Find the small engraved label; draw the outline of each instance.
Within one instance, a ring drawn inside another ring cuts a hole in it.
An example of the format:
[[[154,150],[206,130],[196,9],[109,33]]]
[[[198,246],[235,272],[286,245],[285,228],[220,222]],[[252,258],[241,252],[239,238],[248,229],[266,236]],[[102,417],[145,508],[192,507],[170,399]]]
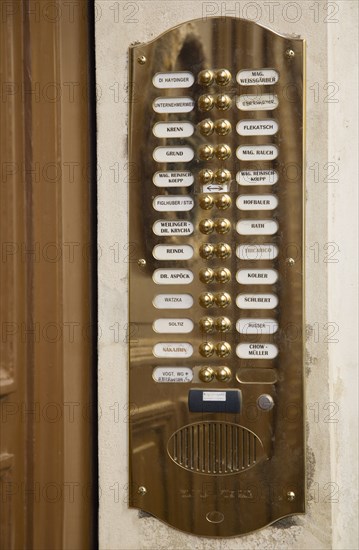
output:
[[[161,97],[156,99],[153,103],[153,108],[155,112],[160,113],[187,113],[193,110],[195,104],[193,99],[189,97],[181,97],[175,98],[165,97]]]
[[[239,358],[246,359],[274,359],[278,354],[278,349],[276,345],[267,343],[240,343],[236,349],[236,353]]]
[[[164,172],[156,172],[153,177],[153,183],[158,187],[187,187],[193,184],[194,180],[194,177],[192,173],[188,171],[166,171]]]
[[[236,102],[237,108],[243,111],[274,110],[278,105],[278,99],[277,95],[273,94],[264,94],[262,95],[241,95],[237,97]]]
[[[240,195],[237,199],[236,204],[239,210],[272,210],[276,208],[278,204],[278,200],[276,196],[272,195]]]
[[[236,230],[241,235],[272,235],[276,233],[278,229],[278,223],[274,220],[242,220],[237,223]]]
[[[243,86],[262,85],[272,85],[278,82],[279,78],[279,75],[277,71],[273,69],[269,69],[265,68],[266,69],[242,70],[238,72],[236,77],[238,84]]]
[[[163,212],[166,211],[188,211],[192,209],[194,205],[194,201],[191,197],[179,195],[180,196],[170,195],[165,195],[163,196],[157,196],[153,201],[153,206],[155,210]]]
[[[236,153],[238,159],[243,161],[266,160],[272,160],[278,157],[278,148],[274,145],[242,145],[237,148]]]
[[[194,228],[192,223],[186,220],[157,220],[153,225],[153,232],[157,235],[161,236],[182,235],[189,235],[193,233]]]
[[[271,185],[275,184],[278,180],[278,173],[274,170],[244,170],[237,172],[236,179],[238,184],[243,186],[260,185]]]
[[[242,136],[270,135],[276,134],[278,130],[278,125],[277,121],[268,119],[269,120],[242,120],[237,123],[236,129],[238,134]]]
[[[153,85],[157,88],[165,89],[174,88],[178,89],[183,88],[188,88],[192,86],[194,82],[194,77],[192,73],[188,72],[169,72],[167,73],[156,73],[152,79]]]

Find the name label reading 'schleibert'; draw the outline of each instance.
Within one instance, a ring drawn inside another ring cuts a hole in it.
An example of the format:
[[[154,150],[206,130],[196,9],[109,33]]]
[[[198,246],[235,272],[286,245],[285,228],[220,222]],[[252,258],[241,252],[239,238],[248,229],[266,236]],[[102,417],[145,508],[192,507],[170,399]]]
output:
[[[237,271],[236,278],[238,283],[247,285],[258,284],[274,284],[278,278],[278,274],[276,270],[270,269],[242,269]]]
[[[238,246],[236,250],[236,254],[239,259],[244,260],[272,260],[278,256],[278,249],[276,245],[268,244],[244,244]]]
[[[238,134],[244,136],[267,135],[274,135],[278,130],[278,125],[277,121],[268,119],[269,120],[242,120],[237,123],[236,129]]]
[[[159,318],[154,321],[153,326],[153,330],[158,333],[164,334],[179,333],[191,333],[195,325],[191,319],[183,318]]]
[[[279,102],[276,94],[269,94],[255,95],[250,94],[246,95],[241,95],[237,97],[236,102],[237,108],[243,111],[273,110],[277,107]]]
[[[278,82],[279,79],[279,75],[277,71],[273,69],[256,69],[254,70],[242,70],[238,72],[236,77],[238,84],[243,86],[260,85],[272,85]]]
[[[242,334],[259,334],[257,335],[266,334],[274,334],[278,329],[278,322],[273,319],[258,319],[254,318],[246,319],[244,318],[237,321],[236,326],[237,331]]]
[[[187,343],[169,343],[165,342],[163,343],[158,343],[154,345],[153,350],[153,355],[158,358],[187,358],[192,356],[193,352],[193,348],[191,344]]]
[[[167,235],[189,235],[193,233],[194,227],[192,223],[186,220],[157,220],[153,225],[153,231],[156,235],[160,236]]]
[[[275,184],[278,180],[278,174],[276,170],[271,169],[267,170],[244,170],[237,172],[236,180],[239,185],[271,185]]]
[[[236,201],[237,208],[241,210],[272,210],[276,208],[278,204],[278,198],[274,195],[240,195]]]
[[[169,72],[167,73],[156,73],[153,77],[152,81],[154,86],[157,88],[165,89],[166,88],[178,88],[176,89],[184,88],[188,88],[192,86],[194,82],[194,77],[192,73],[188,72]]]
[[[161,97],[155,99],[153,103],[153,108],[155,112],[160,113],[187,113],[192,111],[194,107],[195,103],[193,99],[189,97],[179,97],[175,98],[169,97]]]
[[[245,219],[247,220],[242,220],[237,223],[236,228],[237,232],[241,235],[271,235],[275,234],[278,230],[278,223],[274,220],[249,220]]]
[[[166,163],[173,162],[188,162],[192,160],[194,156],[194,151],[189,147],[183,146],[185,147],[157,147],[153,153],[153,157],[156,162]]]
[[[153,129],[153,133],[156,137],[160,138],[183,137],[189,137],[193,135],[194,131],[194,126],[189,122],[182,122],[179,121],[175,122],[159,122],[154,125]]]
[[[194,201],[191,197],[179,195],[179,196],[172,195],[156,196],[153,201],[153,206],[155,210],[160,211],[188,211],[192,209],[194,205]]]
[[[236,151],[236,155],[239,160],[249,161],[260,160],[272,160],[278,157],[278,148],[274,145],[243,145],[238,147]]]
[[[193,378],[193,372],[191,368],[185,367],[156,367],[153,371],[152,377],[156,382],[163,383],[182,383],[191,382]]]
[[[275,358],[278,354],[278,349],[276,345],[267,343],[242,343],[237,346],[236,351],[237,357],[244,359],[271,359]]]
[[[153,281],[157,284],[190,284],[193,280],[194,277],[192,271],[185,269],[156,269],[153,274]]]
[[[153,304],[155,308],[160,309],[188,309],[192,307],[194,302],[193,297],[189,294],[157,294],[153,300]]]
[[[153,179],[153,183],[158,187],[187,187],[193,184],[194,180],[193,174],[189,171],[159,171],[154,174]]]
[[[160,260],[187,260],[192,258],[194,252],[192,246],[188,245],[156,245],[153,250],[153,255],[155,259]]]
[[[274,294],[239,294],[236,299],[237,306],[241,309],[274,309],[278,304],[278,297]]]

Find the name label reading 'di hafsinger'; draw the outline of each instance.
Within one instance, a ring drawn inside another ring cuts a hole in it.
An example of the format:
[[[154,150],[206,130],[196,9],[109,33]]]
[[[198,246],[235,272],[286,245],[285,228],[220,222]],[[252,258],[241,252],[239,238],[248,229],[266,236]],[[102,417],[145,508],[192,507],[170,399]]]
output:
[[[278,255],[278,249],[276,245],[268,244],[244,244],[238,246],[236,250],[236,254],[239,259],[244,260],[270,260],[275,259]]]
[[[278,349],[276,345],[267,343],[242,343],[237,346],[236,351],[237,357],[244,359],[271,359],[275,358],[278,354]]]
[[[189,122],[183,122],[177,121],[175,122],[159,122],[154,125],[153,129],[153,133],[156,137],[160,138],[173,137],[173,138],[188,137],[192,136],[194,132],[194,126]]]
[[[154,100],[153,104],[153,108],[155,112],[160,113],[187,113],[192,111],[194,107],[195,103],[193,99],[189,97],[181,97],[175,98],[167,97],[161,97]]]
[[[237,208],[241,210],[272,210],[276,208],[278,204],[278,200],[276,196],[272,195],[239,195],[236,201]]]
[[[278,148],[274,145],[242,145],[237,148],[236,153],[237,158],[244,161],[251,160],[272,160],[278,157]]]
[[[277,95],[273,94],[264,94],[262,95],[241,95],[237,97],[236,102],[237,108],[243,111],[250,111],[271,110],[275,109],[278,105],[279,101]]]
[[[152,80],[153,84],[156,88],[167,89],[171,88],[173,89],[188,88],[192,86],[194,82],[194,77],[192,73],[182,71],[184,72],[175,72],[157,73],[154,75]]]
[[[155,259],[160,260],[187,260],[192,258],[194,252],[192,246],[188,245],[156,245],[153,250],[153,255]]]
[[[188,309],[192,307],[194,302],[193,297],[189,294],[160,294],[155,296],[153,300],[153,304],[155,308],[160,309]]]
[[[237,223],[236,228],[237,232],[241,235],[271,235],[275,234],[278,230],[278,223],[274,220],[255,220],[242,220]]]
[[[241,334],[259,334],[257,335],[266,334],[274,334],[278,329],[278,322],[273,319],[268,319],[250,318],[244,319],[244,318],[238,320],[236,324],[237,331]]]
[[[193,378],[193,372],[191,368],[185,367],[156,367],[153,371],[152,377],[156,382],[163,383],[182,383],[191,382]]]
[[[153,155],[154,160],[161,163],[176,162],[187,162],[191,161],[194,157],[194,151],[189,147],[183,146],[185,147],[158,147],[154,150]]]
[[[194,205],[194,200],[190,197],[181,195],[177,196],[173,195],[156,196],[153,201],[153,206],[155,210],[164,212],[175,211],[188,211],[192,209]]]
[[[274,120],[242,120],[237,123],[236,129],[238,134],[242,136],[249,136],[264,135],[262,136],[270,135],[274,135],[278,130],[278,123]]]
[[[189,284],[193,281],[194,277],[192,271],[185,269],[156,269],[153,274],[153,281],[157,284]]]
[[[236,278],[238,283],[247,285],[256,284],[274,284],[278,278],[278,274],[276,270],[270,269],[246,269],[237,271]]]
[[[189,235],[193,233],[194,227],[192,223],[186,220],[157,220],[153,225],[153,231],[156,235],[160,236],[167,235]]]
[[[153,183],[158,187],[187,187],[193,184],[194,180],[194,177],[192,173],[188,171],[166,171],[164,172],[156,172],[153,177]]]
[[[269,170],[244,170],[237,172],[236,176],[236,180],[239,185],[271,185],[275,184],[278,180],[278,174],[276,170],[271,169]]]
[[[236,299],[237,306],[241,309],[274,309],[278,304],[278,297],[274,294],[239,294]]]
[[[271,85],[277,83],[279,79],[279,75],[277,71],[273,69],[256,69],[254,70],[242,70],[238,72],[236,77],[238,84],[243,86],[260,85]]]
[[[194,325],[193,321],[191,319],[183,318],[159,318],[154,321],[152,326],[154,331],[158,333],[165,334],[173,334],[189,333],[193,331]]]
[[[191,344],[187,343],[170,343],[164,342],[166,343],[158,343],[154,345],[153,350],[153,355],[158,358],[188,358],[192,356],[193,352],[193,348]]]

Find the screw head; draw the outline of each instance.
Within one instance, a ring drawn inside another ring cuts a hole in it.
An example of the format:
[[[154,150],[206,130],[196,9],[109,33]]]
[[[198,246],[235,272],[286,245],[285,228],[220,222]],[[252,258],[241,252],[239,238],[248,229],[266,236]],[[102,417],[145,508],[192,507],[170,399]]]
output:
[[[289,59],[293,59],[295,57],[295,53],[292,49],[288,48],[285,53],[286,57]]]
[[[294,492],[292,491],[288,491],[287,494],[287,500],[290,501],[294,501],[296,496]]]
[[[142,65],[144,65],[146,63],[147,59],[144,55],[142,55],[137,58],[137,62]]]
[[[295,264],[295,260],[292,258],[287,258],[286,260],[287,264],[291,267]]]
[[[147,492],[147,491],[146,487],[142,486],[139,487],[137,492],[142,496],[146,494]]]
[[[138,266],[142,268],[146,266],[146,260],[144,259],[139,259],[137,263],[138,263]]]

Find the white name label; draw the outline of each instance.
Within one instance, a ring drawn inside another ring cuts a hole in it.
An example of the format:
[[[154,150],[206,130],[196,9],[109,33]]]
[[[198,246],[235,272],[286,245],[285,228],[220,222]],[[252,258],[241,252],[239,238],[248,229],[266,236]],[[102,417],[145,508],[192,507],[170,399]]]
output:
[[[274,309],[278,304],[278,297],[273,294],[239,294],[236,299],[237,306],[241,309]]]
[[[243,111],[273,110],[277,107],[279,102],[277,95],[273,94],[264,94],[262,95],[241,95],[237,97],[236,102],[237,108]]]
[[[247,285],[256,284],[274,284],[278,278],[278,274],[276,270],[268,269],[246,269],[237,271],[236,278],[238,283]]]
[[[278,204],[278,200],[276,196],[272,195],[240,195],[237,199],[236,204],[239,210],[272,210],[276,208]]]
[[[189,97],[169,98],[164,97],[158,98],[153,102],[153,108],[155,112],[160,113],[187,113],[192,111],[195,103],[193,99]]]
[[[153,326],[153,330],[158,333],[164,334],[181,333],[191,333],[195,325],[191,319],[171,318],[159,318],[154,321]]]
[[[175,137],[189,137],[193,135],[194,131],[194,127],[191,123],[187,122],[181,122],[157,122],[153,128],[153,133],[156,137],[160,138]]]
[[[276,233],[278,229],[278,223],[274,220],[242,220],[237,223],[236,230],[241,235],[272,235]]]
[[[278,123],[274,120],[242,120],[237,123],[236,129],[238,134],[244,136],[269,135],[274,135],[278,130]]]
[[[165,195],[163,196],[157,196],[153,201],[153,206],[155,210],[163,212],[164,211],[188,211],[192,209],[194,205],[194,201],[191,197],[179,195],[180,196],[170,195]]]
[[[226,392],[216,392],[214,391],[210,392],[206,392],[204,391],[202,395],[202,400],[205,401],[226,401]]]
[[[250,161],[259,160],[272,160],[278,157],[278,148],[274,145],[242,145],[237,148],[236,153],[237,159],[245,161],[252,160]]]
[[[153,274],[153,281],[157,284],[190,284],[193,280],[194,277],[192,271],[185,269],[156,269]]]
[[[157,235],[161,236],[166,235],[189,235],[193,233],[194,228],[192,223],[188,221],[184,220],[157,220],[153,225],[153,232]]]
[[[278,180],[278,173],[274,170],[244,170],[237,172],[236,180],[239,185],[271,185],[275,184]]]
[[[191,369],[186,367],[156,367],[153,371],[152,377],[156,382],[163,383],[182,383],[191,382],[193,378],[193,373]]]
[[[194,180],[194,177],[192,173],[188,171],[166,171],[164,172],[156,172],[153,177],[153,183],[158,187],[187,187],[193,184]]]
[[[272,260],[278,256],[278,249],[276,245],[268,244],[244,244],[238,246],[236,250],[236,254],[239,259],[244,260]]]
[[[156,245],[153,250],[153,256],[158,260],[187,260],[193,257],[193,250],[192,246],[188,245]]]
[[[158,358],[187,358],[192,356],[193,352],[193,348],[191,344],[187,343],[157,343],[153,348],[153,355]]]
[[[153,85],[157,88],[165,89],[166,88],[178,88],[176,89],[184,88],[188,88],[192,86],[194,82],[194,77],[192,73],[188,72],[170,72],[166,73],[156,73],[152,79]]]
[[[237,357],[244,359],[271,359],[275,358],[278,354],[278,348],[274,344],[260,343],[242,343],[237,346],[236,351]]]
[[[276,320],[270,319],[258,319],[252,318],[250,319],[241,319],[237,321],[236,326],[237,331],[241,334],[259,334],[257,335],[266,334],[274,334],[278,329],[278,324]]]
[[[171,162],[188,162],[192,160],[194,156],[194,151],[189,147],[157,147],[153,153],[153,157],[156,162],[166,163]]]
[[[278,82],[279,78],[279,75],[277,71],[273,69],[257,69],[255,70],[242,70],[238,72],[236,78],[238,83],[243,86],[260,85],[272,85]]]
[[[158,309],[188,309],[192,307],[193,303],[193,299],[191,295],[187,294],[160,294],[155,296],[153,303],[154,307]]]

